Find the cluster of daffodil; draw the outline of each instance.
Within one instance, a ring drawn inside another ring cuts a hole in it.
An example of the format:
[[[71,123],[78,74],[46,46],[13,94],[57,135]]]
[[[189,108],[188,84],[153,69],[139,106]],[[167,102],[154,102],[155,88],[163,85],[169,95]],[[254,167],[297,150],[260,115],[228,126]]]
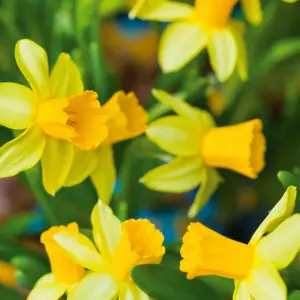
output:
[[[87,237],[80,233],[77,223],[72,223],[67,226],[55,226],[44,232],[41,237],[41,241],[44,245],[50,261],[52,273],[44,275],[37,283],[29,295],[27,300],[56,300],[66,293],[69,300],[96,299],[109,300],[113,299],[128,300],[146,300],[151,298],[137,287],[131,279],[130,272],[133,267],[142,264],[156,264],[160,262],[165,252],[163,245],[164,238],[161,232],[149,221],[145,219],[131,219],[121,223],[113,213],[109,206],[99,201],[92,210],[91,219],[93,227],[93,237],[94,243]],[[279,271],[291,263],[299,251],[300,245],[300,214],[292,215],[296,198],[296,188],[291,186],[257,229],[248,244],[244,244],[225,237],[199,223],[191,223],[184,237],[181,252],[182,259],[180,265],[180,270],[187,273],[188,280],[203,275],[216,275],[236,280],[233,300],[285,300],[287,296],[287,289]]]
[[[159,64],[164,72],[170,72],[177,71],[189,62],[200,53],[203,49],[207,48],[211,65],[217,76],[220,81],[226,81],[235,70],[236,68],[243,80],[247,80],[247,56],[243,38],[244,30],[244,26],[243,22],[231,18],[231,14],[235,6],[239,0],[195,0],[194,7],[188,4],[183,3],[170,0],[137,0],[129,14],[129,18],[140,18],[146,20],[152,20],[164,22],[172,22],[167,28],[163,34],[160,42],[159,51]],[[243,9],[246,19],[253,25],[259,25],[262,20],[261,0],[240,0],[241,5]],[[298,0],[283,0],[286,2],[295,2]]]
[[[31,88],[15,83],[0,83],[0,125],[16,130],[24,130],[14,139],[0,148],[0,178],[12,176],[32,167],[41,160],[44,187],[49,194],[53,195],[63,186],[71,186],[82,182],[86,177],[90,176],[97,190],[99,196],[105,203],[110,200],[116,176],[111,147],[114,143],[140,135],[146,130],[147,114],[139,104],[134,93],[126,94],[122,91],[117,92],[101,107],[97,93],[84,90],[79,70],[68,54],[61,53],[53,69],[49,75],[47,54],[40,46],[29,40],[21,40],[16,45],[15,54],[17,65],[27,80]]]

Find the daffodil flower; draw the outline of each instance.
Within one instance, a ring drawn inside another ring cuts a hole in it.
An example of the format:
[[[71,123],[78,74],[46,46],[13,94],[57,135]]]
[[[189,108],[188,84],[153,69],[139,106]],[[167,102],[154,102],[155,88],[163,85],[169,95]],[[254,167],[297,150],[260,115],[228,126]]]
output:
[[[77,264],[68,257],[63,250],[55,240],[54,237],[59,233],[79,234],[79,229],[77,223],[71,223],[67,226],[58,226],[52,227],[41,235],[41,241],[44,245],[49,258],[52,272],[41,277],[35,285],[28,297],[27,300],[56,300],[61,298],[66,293],[70,296],[72,292],[83,278],[85,274],[85,269],[81,266]],[[86,237],[82,236],[86,244],[93,247],[93,243]]]
[[[54,271],[54,265],[62,272],[62,278],[71,280],[67,283],[73,284],[69,290],[69,300],[96,299],[109,300],[118,298],[120,300],[147,300],[151,299],[135,285],[132,280],[130,274],[132,267],[142,264],[151,264],[159,263],[165,252],[165,248],[162,245],[164,239],[162,234],[149,220],[143,219],[135,220],[131,219],[121,223],[108,206],[99,201],[95,206],[92,212],[91,219],[93,227],[93,236],[97,249],[94,245],[87,237],[73,230],[51,230],[51,244],[46,241],[48,234],[41,240],[45,242],[47,251],[49,255],[54,277],[56,274]],[[46,292],[43,277],[31,293],[41,298],[29,298],[29,300],[43,299],[48,300],[55,300],[59,298],[66,289],[65,284],[60,290],[56,289],[57,293],[45,298],[41,292]],[[67,257],[74,264],[82,266],[90,271],[82,279],[82,273],[65,263],[64,257]],[[55,286],[58,287],[57,283],[61,284],[63,282],[57,277]],[[56,246],[58,246],[62,254],[58,253]],[[55,242],[55,249],[51,248]],[[73,283],[80,281],[77,285]]]
[[[184,101],[163,91],[154,90],[153,95],[161,102],[173,109],[179,115],[163,117],[151,123],[146,130],[146,134],[150,140],[157,144],[162,149],[176,157],[168,163],[147,172],[141,180],[147,187],[154,190],[166,192],[175,192],[180,193],[190,191],[201,184],[199,191],[197,193],[193,204],[189,211],[189,217],[194,217],[201,207],[206,203],[218,186],[221,180],[216,168],[224,168],[229,169],[244,175],[250,178],[256,178],[264,167],[265,138],[262,132],[262,124],[261,120],[257,119],[242,123],[237,125],[215,128],[215,124],[210,114],[202,110],[192,107]]]
[[[29,40],[21,40],[16,44],[15,53],[17,65],[27,80],[31,88],[15,83],[0,83],[0,125],[16,130],[24,130],[20,135],[0,148],[0,178],[13,176],[32,167],[41,159],[44,186],[48,193],[53,195],[64,183],[72,165],[74,154],[74,145],[82,149],[95,149],[108,135],[106,124],[108,118],[103,112],[95,92],[89,91],[84,92],[83,85],[79,71],[76,65],[67,54],[62,52],[49,76],[47,53],[41,47]]]
[[[194,7],[187,4],[165,0],[138,0],[130,12],[128,17],[133,18],[137,17],[148,20],[169,21],[173,22],[164,32],[161,39],[159,49],[159,64],[164,72],[172,72],[180,69],[207,47],[211,64],[219,80],[226,81],[237,67],[242,79],[246,80],[247,74],[245,46],[243,40],[243,34],[244,28],[242,22],[230,20],[230,16],[233,9],[238,0],[196,0]]]
[[[183,245],[181,249],[182,260],[180,264],[180,270],[187,273],[187,278],[191,279],[197,276],[206,275],[217,275],[223,277],[235,279],[235,289],[233,300],[282,300],[287,299],[287,290],[284,282],[279,273],[280,270],[288,266],[293,260],[299,251],[300,243],[300,214],[291,215],[294,209],[296,197],[296,187],[290,186],[281,199],[275,206],[258,228],[247,245],[230,239],[223,236],[206,227],[200,223],[191,223],[188,228],[188,232],[183,236]]]
[[[102,107],[103,113],[109,117],[107,124],[108,130],[108,135],[98,148],[93,151],[82,151],[78,149],[76,150],[73,164],[64,185],[67,186],[71,186],[79,183],[89,176],[90,176],[93,183],[97,191],[99,197],[104,203],[108,204],[111,199],[116,177],[116,173],[113,156],[112,145],[118,142],[126,140],[137,136],[145,132],[148,119],[147,113],[139,103],[137,98],[134,93],[125,94],[123,91],[117,91]]]

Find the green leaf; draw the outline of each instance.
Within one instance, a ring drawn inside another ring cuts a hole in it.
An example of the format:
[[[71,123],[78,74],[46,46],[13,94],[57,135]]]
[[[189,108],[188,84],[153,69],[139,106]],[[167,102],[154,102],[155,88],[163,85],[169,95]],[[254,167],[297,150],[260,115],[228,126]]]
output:
[[[297,180],[294,174],[291,173],[287,171],[279,171],[277,175],[277,176],[279,180],[285,188],[287,188],[291,185],[297,185]]]
[[[145,292],[151,297],[157,300],[206,300],[216,300],[221,299],[218,294],[205,283],[196,279],[192,280],[187,280],[186,275],[178,270],[170,269],[162,265],[141,265],[137,266],[131,271],[131,275],[135,283]]]
[[[88,180],[76,186],[62,189],[53,197],[44,190],[42,182],[40,166],[37,166],[25,172],[28,183],[30,187],[44,211],[46,218],[50,225],[64,225],[74,221],[78,223],[80,227],[89,228],[91,227],[90,220],[90,215],[93,207],[97,201],[97,197],[96,192],[90,181]]]
[[[221,299],[231,299],[229,298],[233,295],[234,289],[234,282],[232,279],[224,278],[216,276],[203,276],[196,278],[199,280],[206,283],[207,284],[219,295]]]
[[[288,300],[300,300],[300,291],[294,291],[290,293],[288,297]]]

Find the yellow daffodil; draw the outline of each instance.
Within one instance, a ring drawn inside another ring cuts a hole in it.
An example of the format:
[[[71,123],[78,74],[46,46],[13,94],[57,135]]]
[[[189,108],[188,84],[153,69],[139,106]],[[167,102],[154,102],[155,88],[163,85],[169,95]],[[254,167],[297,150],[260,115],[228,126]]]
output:
[[[44,245],[50,261],[52,273],[47,274],[40,278],[26,300],[56,300],[61,298],[66,292],[68,295],[68,300],[72,292],[85,275],[85,269],[81,266],[77,264],[66,255],[64,251],[55,240],[55,236],[60,233],[69,234],[79,234],[78,224],[72,223],[67,226],[58,226],[52,227],[41,235],[41,241]],[[93,246],[92,242],[87,237],[83,236],[80,238],[84,239],[86,244]]]
[[[197,193],[193,204],[189,211],[189,216],[194,217],[199,210],[206,202],[217,188],[221,180],[215,168],[224,168],[229,169],[244,175],[250,178],[256,178],[264,167],[265,138],[262,132],[262,122],[258,119],[253,120],[236,125],[216,128],[213,120],[210,114],[202,110],[192,107],[184,101],[163,91],[154,90],[153,95],[161,102],[167,105],[179,115],[163,117],[151,123],[147,129],[146,133],[149,139],[155,143],[164,150],[176,157],[170,162],[146,173],[141,180],[147,187],[154,190],[166,192],[176,192],[180,193],[189,191],[201,184],[199,191]]]
[[[196,0],[194,8],[187,4],[165,0],[138,0],[130,12],[128,17],[133,18],[137,17],[142,19],[175,22],[168,26],[161,39],[159,49],[159,64],[164,72],[170,72],[177,71],[185,65],[201,52],[206,47],[209,54],[211,64],[217,76],[220,81],[226,81],[237,67],[242,79],[247,79],[245,46],[243,40],[243,23],[236,21],[230,20],[230,15],[234,7],[238,0]]]
[[[139,103],[137,98],[134,93],[125,94],[123,91],[118,91],[103,105],[102,109],[104,114],[109,118],[107,123],[108,131],[108,135],[98,148],[93,151],[84,151],[76,150],[73,165],[64,185],[71,186],[82,182],[86,177],[90,176],[98,194],[98,196],[104,203],[108,204],[111,199],[112,194],[116,178],[116,173],[113,156],[112,145],[115,143],[135,137],[145,132],[148,119],[147,113]]]
[[[15,267],[3,261],[0,261],[0,284],[4,285],[14,288],[18,287],[17,286],[16,277],[16,273],[17,271]]]
[[[262,15],[261,0],[241,0],[242,7],[246,17],[249,22],[253,25],[258,25],[261,23],[262,19]],[[293,3],[297,1],[298,0],[282,0],[285,2],[289,3]]]
[[[97,247],[85,236],[72,229],[74,224],[69,225],[68,229],[59,227],[51,229],[42,236],[42,241],[45,245],[50,259],[53,275],[45,275],[51,283],[47,283],[43,277],[32,291],[30,300],[40,299],[51,300],[56,300],[68,289],[68,299],[72,300],[95,299],[109,300],[118,298],[120,300],[144,300],[151,299],[134,284],[130,276],[130,271],[134,266],[142,264],[155,264],[160,262],[166,250],[162,245],[164,239],[162,233],[149,221],[145,219],[131,219],[121,223],[109,207],[99,201],[95,206],[92,212],[91,219],[93,227],[93,238]],[[83,269],[77,265],[82,266],[91,271],[84,276]],[[44,297],[48,291],[48,298]]]
[[[296,194],[296,187],[290,186],[281,199],[271,211],[255,232],[248,244],[241,243],[230,239],[223,236],[206,227],[200,223],[191,223],[188,228],[188,232],[183,236],[183,245],[181,249],[182,260],[180,264],[180,270],[187,273],[187,278],[191,279],[197,276],[206,275],[217,275],[223,277],[235,279],[235,289],[233,300],[283,300],[287,299],[287,290],[285,284],[278,271],[286,267],[292,262],[299,250],[300,244],[300,214],[291,215],[295,206]]]
[[[97,93],[90,91],[84,92],[83,85],[79,71],[76,65],[67,54],[62,52],[49,76],[47,53],[41,47],[29,40],[21,40],[16,44],[15,53],[17,65],[27,80],[31,88],[15,83],[0,83],[0,124],[6,127],[17,130],[24,130],[20,135],[0,148],[0,178],[12,176],[32,167],[40,160],[42,164],[44,186],[48,193],[53,194],[63,185],[73,163],[74,145],[82,149],[95,149],[108,135],[106,124],[107,119],[97,99]]]

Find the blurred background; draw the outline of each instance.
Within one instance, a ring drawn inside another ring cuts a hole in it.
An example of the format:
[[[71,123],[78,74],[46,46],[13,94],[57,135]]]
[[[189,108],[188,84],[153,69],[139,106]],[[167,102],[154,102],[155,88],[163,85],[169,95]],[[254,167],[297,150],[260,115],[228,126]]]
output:
[[[213,197],[196,217],[206,225],[230,237],[246,242],[268,211],[280,198],[288,184],[300,185],[300,83],[300,2],[289,5],[278,0],[262,1],[264,12],[264,23],[256,28],[246,26],[245,37],[248,51],[249,71],[249,80],[243,83],[236,74],[225,83],[220,85],[212,72],[207,55],[205,51],[178,73],[162,74],[157,64],[157,48],[161,33],[167,24],[128,19],[127,14],[135,0],[0,0],[0,81],[9,81],[27,84],[16,66],[14,55],[14,45],[20,38],[29,38],[45,48],[49,56],[49,63],[52,67],[60,52],[68,52],[80,67],[86,88],[97,91],[101,103],[105,103],[116,90],[135,91],[144,106],[148,109],[150,121],[165,113],[150,93],[153,87],[180,94],[191,104],[210,111],[214,116],[218,125],[235,124],[256,117],[263,119],[267,145],[266,167],[257,180],[253,181],[229,171],[221,171],[224,182]],[[16,177],[0,180],[0,300],[22,299],[40,276],[50,269],[39,242],[39,234],[51,225],[66,224],[74,220],[84,229],[91,229],[90,218],[91,209],[97,200],[96,193],[89,180],[76,187],[62,189],[54,198],[46,194],[41,183],[40,165]],[[186,215],[196,191],[186,194],[163,194],[149,190],[137,181],[145,172],[163,162],[166,154],[142,136],[116,145],[114,149],[118,175],[112,207],[121,219],[145,217],[150,219],[164,232],[166,243],[176,242],[181,237],[189,222]],[[12,138],[12,131],[0,126],[0,146]],[[242,19],[241,7],[237,6],[233,13],[233,18]],[[300,205],[295,209],[300,213]]]

